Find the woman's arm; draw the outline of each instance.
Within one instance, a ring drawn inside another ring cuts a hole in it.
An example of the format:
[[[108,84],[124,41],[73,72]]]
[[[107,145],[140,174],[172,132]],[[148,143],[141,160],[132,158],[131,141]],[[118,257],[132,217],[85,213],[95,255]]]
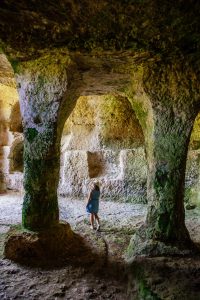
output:
[[[91,192],[90,192],[88,197],[86,201],[87,202],[86,205],[90,202],[91,196]]]

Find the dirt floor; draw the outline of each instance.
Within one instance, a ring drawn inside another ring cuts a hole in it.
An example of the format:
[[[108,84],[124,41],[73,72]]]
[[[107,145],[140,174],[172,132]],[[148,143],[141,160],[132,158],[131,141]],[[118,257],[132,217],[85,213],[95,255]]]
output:
[[[124,252],[128,245],[131,237],[135,231],[143,222],[145,217],[146,209],[145,205],[108,202],[101,202],[100,216],[101,218],[101,231],[97,232],[90,229],[84,201],[72,199],[59,198],[60,214],[60,218],[70,223],[73,230],[84,238],[90,245],[94,253],[98,253],[97,260],[88,260],[88,264],[82,263],[78,260],[69,261],[60,267],[55,268],[43,268],[23,266],[3,258],[3,247],[6,234],[13,224],[19,224],[21,221],[22,195],[10,193],[0,196],[0,267],[1,271],[0,282],[0,299],[69,299],[74,300],[99,299],[119,299],[123,300],[130,299],[178,299],[182,300],[187,299],[191,300],[200,299],[200,256],[182,258],[178,257],[144,258],[136,258],[131,265],[127,266],[124,262]],[[197,208],[187,211],[186,223],[192,238],[196,242],[200,243],[200,210]]]

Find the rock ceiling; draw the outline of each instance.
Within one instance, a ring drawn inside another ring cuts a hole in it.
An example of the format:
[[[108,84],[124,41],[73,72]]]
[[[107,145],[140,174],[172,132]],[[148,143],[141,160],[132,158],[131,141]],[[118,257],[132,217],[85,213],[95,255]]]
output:
[[[192,60],[197,59],[200,48],[200,24],[199,20],[200,2],[193,0],[164,1],[156,0],[118,0],[120,1],[96,0],[60,0],[56,1],[52,0],[29,0],[2,0],[0,6],[0,37],[3,50],[16,58],[26,59],[39,55],[41,51],[56,47],[66,47],[70,50],[90,51],[95,49],[99,51],[106,50],[116,51],[121,50],[130,50],[134,52],[148,52],[152,56],[158,56],[164,59],[174,56],[183,57]]]

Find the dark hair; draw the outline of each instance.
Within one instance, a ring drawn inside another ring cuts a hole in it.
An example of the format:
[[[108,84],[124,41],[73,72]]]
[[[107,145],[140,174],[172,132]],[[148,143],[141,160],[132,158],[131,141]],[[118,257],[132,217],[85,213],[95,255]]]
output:
[[[95,190],[100,191],[100,189],[98,185],[96,184],[94,184]]]

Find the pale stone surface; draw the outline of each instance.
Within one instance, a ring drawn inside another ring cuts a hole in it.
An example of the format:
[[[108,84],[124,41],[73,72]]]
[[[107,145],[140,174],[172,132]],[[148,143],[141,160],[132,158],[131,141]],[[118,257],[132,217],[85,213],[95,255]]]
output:
[[[7,176],[6,177],[6,186],[8,190],[10,190],[19,192],[23,192],[23,173],[19,172],[14,172],[12,175],[11,173]]]
[[[122,105],[122,97],[119,101],[113,97],[109,101],[109,97],[91,96],[89,97],[80,97],[73,112],[67,121],[63,131],[63,135],[61,144],[62,150],[59,193],[68,196],[78,196],[87,195],[90,185],[93,180],[98,180],[101,184],[103,197],[110,200],[132,201],[137,202],[146,201],[146,179],[147,175],[146,160],[142,146],[134,149],[123,149],[123,146],[130,143],[129,136],[124,139],[117,139],[117,145],[115,138],[120,135],[117,131],[123,124],[121,117],[126,111],[127,102],[124,99],[124,108]],[[186,177],[186,200],[190,199],[193,202],[199,202],[198,187],[199,168],[198,163],[198,150],[190,150],[188,154]],[[22,190],[22,175],[18,171],[14,174],[9,174],[9,165],[12,166],[12,153],[15,147],[16,141],[24,139],[18,134],[13,138],[12,147],[6,146],[1,149],[6,149],[6,156],[3,150],[2,162],[5,175],[5,185],[10,189],[15,189]],[[199,137],[198,132],[198,122],[199,118],[197,117],[192,136],[191,137],[191,146],[196,145]],[[141,132],[139,131],[137,136],[138,125],[136,121],[131,125],[137,142],[141,143]],[[104,109],[109,107],[109,102],[113,103],[115,116],[113,120],[111,119],[112,111],[104,113],[99,109]],[[109,144],[102,143],[102,136],[106,141],[109,136]],[[120,119],[115,119],[117,115]],[[132,115],[133,120],[136,118]],[[111,131],[115,128],[114,132]],[[10,161],[6,158],[9,157]]]
[[[70,196],[86,196],[89,192],[92,181],[98,181],[101,186],[102,195],[103,199],[125,201],[142,202],[146,202],[146,176],[147,178],[146,160],[143,147],[144,141],[142,130],[129,102],[126,98],[110,96],[91,96],[87,97],[80,97],[73,112],[65,124],[61,145],[62,145],[62,151],[59,194]]]
[[[185,201],[190,203],[191,204],[199,205],[200,203],[200,193],[199,189],[200,179],[200,151],[199,149],[197,150],[190,150],[188,153],[186,169],[185,188]]]
[[[108,202],[101,200],[100,204],[100,208],[99,215],[102,221],[108,221],[118,226],[123,226],[131,224],[132,217],[144,217],[146,210],[146,205],[140,204],[132,204],[128,203],[124,204],[122,203]],[[23,194],[15,193],[8,193],[10,194],[0,195],[0,224],[2,225],[17,224],[21,223],[22,207],[23,198]],[[86,204],[86,198],[82,198],[81,200],[78,200],[70,198],[59,197],[60,216],[60,220],[64,220],[68,222],[73,226],[74,226],[81,221],[88,218],[88,215],[85,208]]]
[[[66,151],[64,158],[64,165],[61,170],[61,182],[59,190],[60,194],[68,196],[84,196],[88,194],[91,187],[92,182],[98,181],[100,184],[103,199],[136,202],[145,202],[146,198],[146,177],[147,175],[146,162],[143,148],[139,148],[134,150],[124,150],[120,151],[104,150],[92,152],[84,151]]]
[[[66,151],[64,154],[64,163],[63,167],[60,172],[61,176],[61,180],[59,192],[61,194],[71,196],[69,195],[80,196],[82,193],[82,185],[85,180],[88,176],[87,154],[87,152],[85,151]]]
[[[16,83],[14,77],[13,70],[10,64],[10,63],[7,58],[6,55],[1,53],[0,56],[0,84],[6,86],[14,88],[16,88]]]
[[[194,123],[193,128],[190,139],[190,147],[192,150],[196,150],[200,148],[200,113],[197,114],[199,115],[197,115]]]
[[[9,187],[12,189],[16,187],[16,184],[8,186],[7,182],[11,181],[9,169],[9,165],[10,163],[9,158],[10,148],[13,142],[14,138],[13,131],[21,130],[21,117],[19,109],[19,98],[17,93],[15,80],[13,70],[5,55],[0,54],[0,173],[1,171],[0,180],[0,192],[4,192]],[[21,189],[22,185],[18,183],[17,188]],[[18,176],[14,176],[16,177],[18,182]]]
[[[24,138],[22,133],[18,133],[18,134],[15,133],[12,145],[10,148],[8,159],[9,159],[9,173],[13,173],[12,174],[16,171],[17,172],[23,172],[23,154],[24,142]]]
[[[68,141],[64,147],[64,143],[62,140],[62,144],[65,149],[72,150],[85,150],[92,151],[99,150],[103,148],[112,149],[135,148],[144,145],[144,139],[141,127],[129,101],[125,97],[113,96],[109,95],[103,96],[92,95],[94,96],[80,97],[77,101],[77,103],[70,117],[66,121],[63,132],[63,140],[67,135]]]

